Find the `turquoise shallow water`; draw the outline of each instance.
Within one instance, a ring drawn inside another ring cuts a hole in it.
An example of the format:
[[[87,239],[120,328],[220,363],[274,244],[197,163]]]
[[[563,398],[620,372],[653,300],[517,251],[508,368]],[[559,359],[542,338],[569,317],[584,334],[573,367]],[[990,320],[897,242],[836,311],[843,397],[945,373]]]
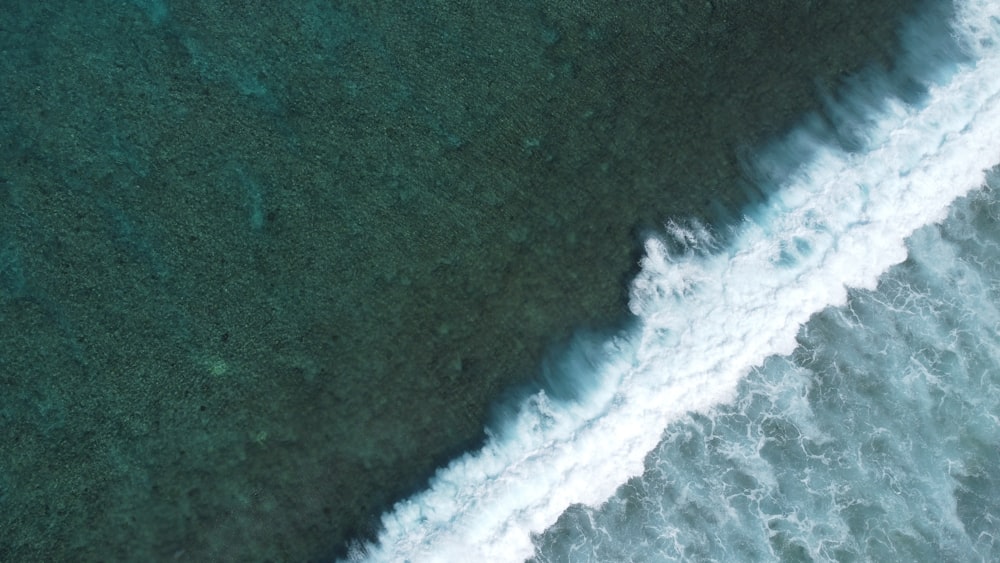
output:
[[[0,560],[310,560],[345,553],[349,540],[374,536],[380,512],[424,485],[436,467],[482,442],[492,403],[513,389],[534,386],[580,326],[608,333],[629,320],[627,285],[638,269],[642,238],[669,217],[697,217],[721,227],[762,196],[747,183],[745,161],[762,143],[792,126],[861,68],[893,66],[899,20],[919,3],[655,3],[530,2],[520,6],[344,2],[249,7],[233,2],[143,1],[5,4],[0,10],[0,270]]]
[[[923,228],[909,241],[909,258],[880,279],[877,290],[852,292],[846,306],[824,310],[802,327],[794,354],[770,359],[741,382],[736,400],[705,413],[687,416],[667,428],[661,442],[646,458],[644,474],[628,482],[601,509],[572,508],[536,541],[536,561],[632,561],[655,560],[714,561],[944,561],[993,561],[1000,553],[997,523],[1000,518],[1000,423],[1000,345],[997,341],[998,305],[998,200],[992,188],[957,203],[943,226]]]

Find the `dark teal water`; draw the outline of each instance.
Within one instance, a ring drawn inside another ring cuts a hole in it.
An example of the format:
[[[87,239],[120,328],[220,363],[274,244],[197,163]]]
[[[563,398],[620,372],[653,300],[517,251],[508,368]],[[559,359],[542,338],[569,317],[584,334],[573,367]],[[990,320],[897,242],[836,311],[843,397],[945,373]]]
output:
[[[641,237],[669,217],[699,217],[721,228],[762,195],[746,187],[743,163],[749,153],[814,109],[853,73],[872,66],[891,68],[900,18],[917,3],[725,2],[657,3],[525,2],[520,4],[316,2],[254,8],[233,2],[90,2],[65,3],[7,2],[0,9],[0,440],[0,560],[310,560],[343,553],[349,539],[373,535],[380,512],[423,485],[436,466],[480,442],[492,400],[535,379],[544,360],[580,326],[604,330],[627,320],[626,285],[637,270]]]

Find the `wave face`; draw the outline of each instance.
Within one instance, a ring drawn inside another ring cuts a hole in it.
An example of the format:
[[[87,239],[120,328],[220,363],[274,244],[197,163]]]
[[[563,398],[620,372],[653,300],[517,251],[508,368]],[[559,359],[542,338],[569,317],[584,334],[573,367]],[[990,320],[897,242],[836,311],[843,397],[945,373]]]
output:
[[[564,364],[575,391],[571,400],[558,400],[540,392],[530,397],[480,451],[459,458],[435,476],[429,489],[399,504],[385,516],[378,544],[357,547],[351,559],[379,561],[518,561],[535,556],[540,561],[593,561],[657,559],[748,560],[777,557],[967,560],[995,552],[998,431],[996,271],[995,203],[984,194],[956,206],[944,227],[920,230],[907,250],[905,240],[919,228],[945,220],[951,202],[985,184],[985,170],[1000,161],[1000,8],[988,0],[957,5],[954,33],[940,42],[960,41],[962,59],[949,66],[936,59],[927,93],[912,105],[887,97],[886,87],[872,83],[858,87],[834,113],[859,143],[848,152],[805,127],[760,160],[760,171],[788,169],[787,158],[806,159],[770,191],[769,201],[722,244],[703,228],[670,225],[668,238],[650,240],[629,303],[639,322],[608,342],[578,346]],[[917,69],[935,41],[919,36],[908,64]]]

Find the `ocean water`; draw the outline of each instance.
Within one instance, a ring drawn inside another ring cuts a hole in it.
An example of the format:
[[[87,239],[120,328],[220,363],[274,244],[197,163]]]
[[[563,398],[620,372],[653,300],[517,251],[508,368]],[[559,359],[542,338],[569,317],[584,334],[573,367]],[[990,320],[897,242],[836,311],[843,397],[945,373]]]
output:
[[[326,561],[348,554],[380,560],[596,560],[873,558],[991,558],[992,420],[987,362],[989,333],[977,336],[959,298],[944,298],[920,264],[960,266],[947,282],[975,300],[976,275],[988,286],[990,190],[949,203],[983,184],[982,170],[995,163],[991,18],[960,2],[961,29],[977,21],[979,38],[952,41],[948,0],[708,2],[530,0],[524,3],[363,1],[240,4],[226,0],[93,0],[86,2],[4,2],[0,8],[0,469],[0,561]],[[930,416],[858,374],[849,339],[911,356],[878,373],[917,389],[926,364]],[[940,337],[913,321],[867,329],[837,329],[838,318],[856,324],[893,323],[876,305],[934,310]],[[927,258],[936,231],[959,259]],[[967,366],[976,391],[940,374]],[[928,510],[953,500],[955,518],[917,517]],[[907,439],[901,432],[927,427],[941,439]],[[510,392],[527,398],[502,402],[490,423],[489,404]],[[430,475],[467,450],[419,496]],[[885,422],[874,415],[883,403],[898,406]],[[957,222],[923,231],[951,211]],[[383,547],[367,546],[381,523]],[[579,326],[598,331],[566,341]],[[947,476],[931,464],[947,456]],[[910,450],[926,457],[898,463]]]
[[[899,100],[887,82],[873,76],[857,85],[826,113],[837,118],[826,125],[811,121],[763,153],[754,164],[769,199],[730,234],[680,220],[647,242],[641,273],[632,283],[630,306],[639,321],[610,340],[580,342],[565,358],[560,383],[570,391],[533,394],[490,432],[487,444],[438,472],[427,490],[397,504],[384,518],[378,542],[355,546],[351,559],[379,561],[650,561],[673,560],[706,561],[989,561],[1000,555],[1000,351],[997,330],[1000,325],[1000,202],[986,175],[1000,160],[1000,10],[993,1],[958,1],[951,34],[927,37],[914,22],[903,65],[927,89]]]
[[[552,417],[517,419],[518,401],[504,402],[489,430],[495,441],[516,441],[522,425],[543,448],[554,431],[571,435],[633,379],[660,337],[683,332],[645,333],[627,306],[645,234],[677,220],[649,256],[649,273],[666,251],[680,262],[729,250],[741,231],[698,226],[691,218],[730,223],[748,201],[763,202],[770,185],[832,139],[856,152],[865,145],[863,118],[881,102],[877,82],[841,99],[836,86],[868,66],[888,68],[885,86],[913,105],[927,94],[895,59],[900,17],[939,3],[933,0],[819,2],[719,0],[705,2],[532,0],[524,3],[370,1],[272,3],[184,0],[93,0],[85,2],[3,2],[0,11],[0,309],[0,561],[325,561],[347,554],[350,541],[374,538],[381,514],[423,487],[438,467],[482,444],[491,403],[547,374],[546,394],[529,400]],[[641,466],[668,421],[631,440],[621,466],[579,471],[600,490],[587,500],[552,482],[538,490],[559,495],[526,526],[497,510],[497,522],[511,522],[523,553],[534,552],[524,530],[542,531],[574,501],[598,505]],[[749,150],[787,130],[825,94],[841,100],[808,128],[817,138],[775,150],[767,166]],[[616,339],[579,337],[563,357],[556,352],[580,326],[600,330],[620,321],[634,326]],[[932,50],[918,65],[944,71],[956,48]],[[744,156],[766,182],[744,185]],[[566,420],[566,402],[576,397],[581,423]],[[809,249],[793,240],[786,262]],[[565,442],[587,459],[588,441]]]

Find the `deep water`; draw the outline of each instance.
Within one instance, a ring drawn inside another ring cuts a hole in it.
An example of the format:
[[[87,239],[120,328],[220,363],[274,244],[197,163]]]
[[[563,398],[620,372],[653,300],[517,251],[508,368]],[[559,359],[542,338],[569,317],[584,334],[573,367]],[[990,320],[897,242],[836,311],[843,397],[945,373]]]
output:
[[[0,561],[303,561],[345,556],[352,541],[375,539],[384,512],[426,485],[436,469],[500,432],[498,398],[547,385],[561,399],[581,397],[590,384],[567,383],[561,350],[600,350],[605,336],[636,322],[628,296],[650,233],[663,233],[666,219],[695,220],[721,237],[769,198],[758,177],[781,173],[749,166],[763,147],[812,116],[844,147],[862,142],[836,112],[839,93],[868,72],[884,77],[896,93],[917,101],[926,92],[898,66],[903,21],[933,2],[657,1],[408,2],[332,1],[253,4],[220,0],[93,0],[81,2],[4,1],[0,7],[0,491]],[[573,338],[584,327],[597,338]]]

